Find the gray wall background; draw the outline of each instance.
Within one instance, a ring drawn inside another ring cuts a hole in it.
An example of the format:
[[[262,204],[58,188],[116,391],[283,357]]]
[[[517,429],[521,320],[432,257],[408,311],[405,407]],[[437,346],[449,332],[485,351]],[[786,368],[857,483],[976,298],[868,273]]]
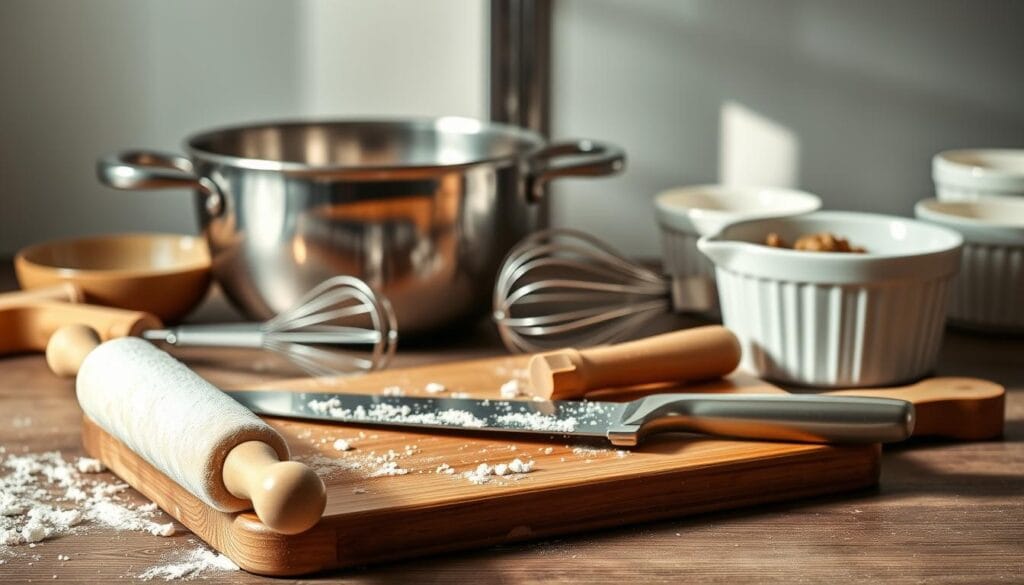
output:
[[[324,115],[486,115],[485,1],[327,0],[0,0],[0,256],[10,254],[28,243],[61,236],[118,231],[196,232],[191,197],[185,191],[119,192],[98,185],[93,175],[97,156],[126,148],[145,147],[179,152],[185,136],[197,130],[251,120]]]
[[[1000,146],[1024,148],[1024,2],[988,0],[557,0],[554,37],[555,71],[554,133],[562,135],[586,134],[618,141],[630,154],[629,172],[617,179],[564,186],[554,199],[554,219],[592,231],[634,254],[658,254],[658,238],[650,198],[669,186],[709,182],[766,182],[803,188],[822,196],[826,207],[910,215],[915,201],[933,195],[929,158],[940,150],[959,147]]]
[[[633,254],[652,255],[659,251],[650,198],[667,186],[705,182],[754,182],[798,186],[822,195],[828,207],[908,214],[915,200],[931,195],[929,160],[933,152],[957,146],[1024,146],[1024,3],[1007,0],[555,0],[553,134],[557,137],[589,136],[621,143],[631,157],[627,173],[615,179],[562,183],[552,195],[555,221],[589,230]],[[319,115],[486,115],[486,0],[305,0],[293,3],[264,0],[89,0],[3,0],[0,13],[0,255],[32,242],[65,235],[130,230],[195,231],[190,198],[185,193],[126,193],[99,187],[92,176],[96,156],[125,147],[178,148],[185,134],[210,126],[262,118]]]

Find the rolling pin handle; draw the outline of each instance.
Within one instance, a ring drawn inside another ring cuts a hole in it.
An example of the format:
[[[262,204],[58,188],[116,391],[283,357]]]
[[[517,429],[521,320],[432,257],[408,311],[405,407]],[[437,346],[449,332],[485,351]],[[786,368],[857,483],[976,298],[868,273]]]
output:
[[[76,324],[61,327],[52,334],[47,344],[45,354],[47,363],[53,373],[61,377],[74,377],[77,373],[86,356],[101,343],[100,335],[92,328],[86,325]]]
[[[576,398],[598,389],[664,382],[693,381],[715,378],[729,374],[738,366],[741,354],[740,342],[728,328],[714,325],[668,333],[624,343],[579,350],[565,349],[539,354],[531,358],[528,367],[532,389],[536,394],[553,399]]]
[[[284,534],[298,534],[311,528],[319,522],[326,505],[326,491],[323,482],[310,467],[295,461],[281,461],[276,451],[269,444],[259,441],[246,441],[231,449],[224,461],[222,477],[226,488],[235,497],[252,501],[254,511],[261,521],[273,531]]]

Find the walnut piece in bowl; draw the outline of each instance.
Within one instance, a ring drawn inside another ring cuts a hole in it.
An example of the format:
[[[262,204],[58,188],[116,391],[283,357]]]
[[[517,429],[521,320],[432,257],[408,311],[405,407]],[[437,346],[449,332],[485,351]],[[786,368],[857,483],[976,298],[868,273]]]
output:
[[[807,234],[800,236],[792,247],[788,245],[782,237],[777,232],[770,232],[765,238],[765,245],[771,247],[792,249],[800,251],[851,253],[867,253],[864,247],[851,245],[848,239],[828,232],[820,232]]]

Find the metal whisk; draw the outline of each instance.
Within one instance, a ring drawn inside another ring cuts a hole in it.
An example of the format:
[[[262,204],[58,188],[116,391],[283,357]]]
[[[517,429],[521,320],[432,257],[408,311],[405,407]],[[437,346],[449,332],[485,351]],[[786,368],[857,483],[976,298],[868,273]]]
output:
[[[385,368],[395,352],[398,335],[395,317],[389,302],[357,277],[335,276],[321,283],[306,293],[294,307],[263,323],[237,323],[206,325],[186,325],[172,328],[144,331],[144,339],[164,342],[176,346],[189,346],[261,348],[280,353],[312,375],[327,376]],[[345,347],[347,352],[334,351],[328,348]],[[355,350],[360,347],[365,349],[359,354]]]
[[[549,229],[532,234],[520,242],[507,256],[498,276],[494,295],[493,316],[505,346],[512,351],[533,352],[572,346],[581,347],[609,343],[628,338],[654,317],[674,311],[705,310],[710,306],[707,282],[702,279],[667,277],[628,259],[606,243],[581,231],[566,229]]]

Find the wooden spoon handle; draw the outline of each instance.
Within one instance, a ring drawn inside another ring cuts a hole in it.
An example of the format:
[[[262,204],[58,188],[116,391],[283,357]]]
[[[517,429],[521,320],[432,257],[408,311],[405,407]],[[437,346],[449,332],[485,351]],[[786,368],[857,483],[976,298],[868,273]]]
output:
[[[741,350],[738,340],[731,331],[721,326],[707,326],[664,334],[624,343],[581,350],[565,349],[539,354],[531,358],[528,366],[532,388],[538,394],[555,399],[580,397],[595,389],[687,380],[694,381],[724,376],[736,368],[740,359]]]
[[[912,437],[939,437],[963,440],[980,440],[996,438],[1002,435],[1005,415],[1005,389],[1001,385],[981,379],[960,377],[935,377],[904,387],[841,390],[826,393],[836,395],[880,397],[902,399],[914,404],[916,411],[916,424]]]
[[[83,304],[45,300],[35,301],[19,306],[0,307],[0,355],[20,352],[43,351],[54,333],[64,325],[81,324],[96,330],[102,340],[133,335],[140,335],[142,331],[162,327],[161,321],[149,313]]]
[[[78,286],[68,282],[55,285],[0,294],[0,309],[22,306],[37,301],[57,301],[73,303],[84,303],[84,294]]]

